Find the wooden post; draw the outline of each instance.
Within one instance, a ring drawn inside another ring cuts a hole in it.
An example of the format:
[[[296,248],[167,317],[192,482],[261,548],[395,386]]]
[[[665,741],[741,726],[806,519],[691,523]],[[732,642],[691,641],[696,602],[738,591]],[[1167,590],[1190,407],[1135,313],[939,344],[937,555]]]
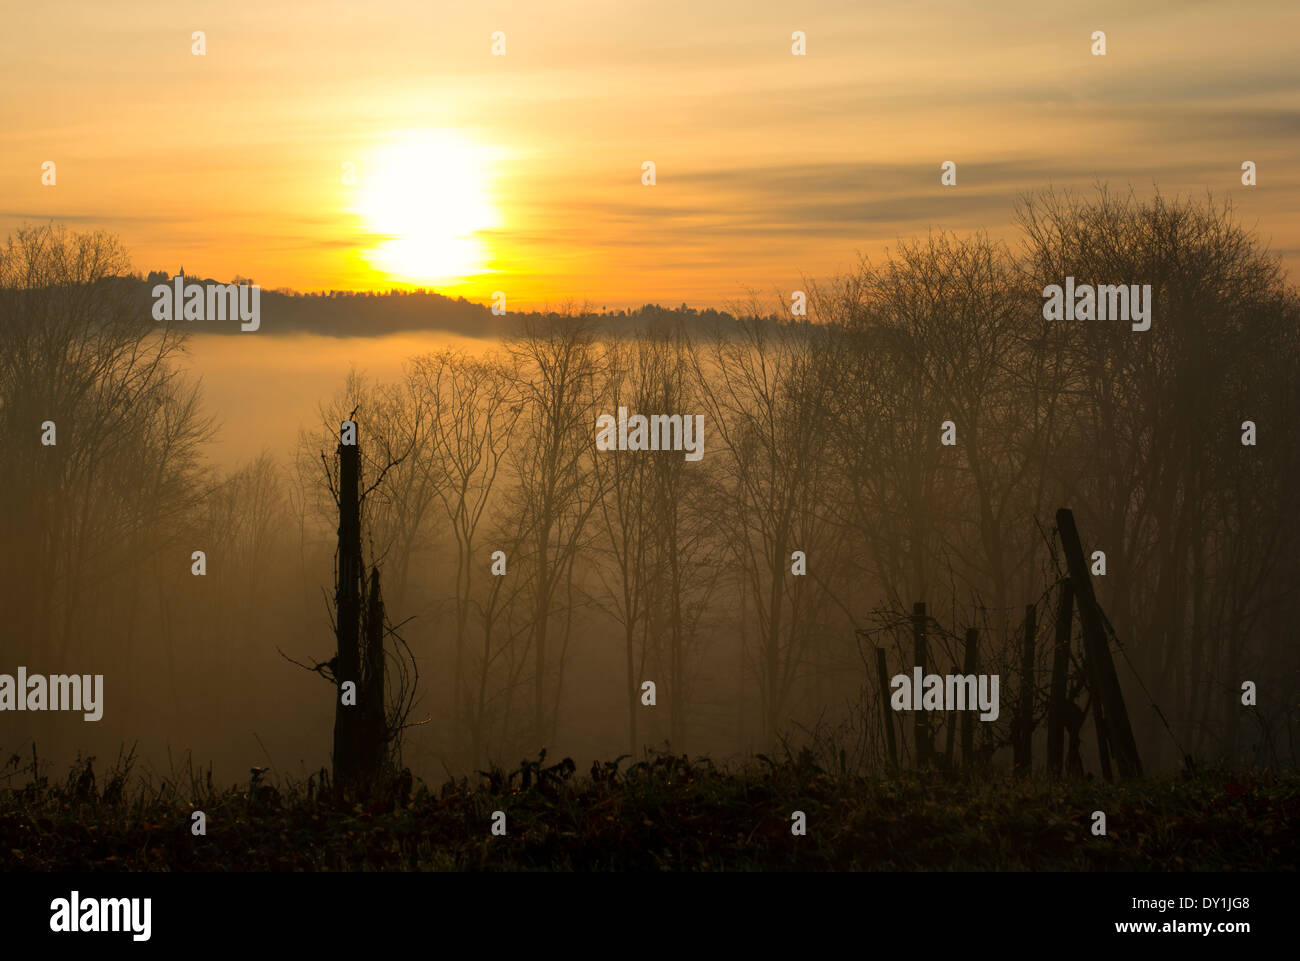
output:
[[[929,765],[933,755],[927,716],[920,704],[913,704],[914,712],[914,734],[917,756],[917,767]],[[920,667],[923,679],[926,672],[927,656],[926,629],[926,606],[924,602],[915,602],[912,619],[915,664]]]
[[[962,712],[962,753],[963,763],[968,769],[973,768],[975,760],[974,755],[974,718],[977,712],[968,709],[972,706],[967,704],[968,710]],[[972,676],[977,673],[977,656],[978,630],[974,628],[968,628],[965,635],[965,651],[964,674]]]
[[[1062,581],[1056,623],[1048,722],[1048,769],[1053,776],[1061,776],[1064,750],[1065,709],[1068,677],[1069,657],[1073,612],[1073,587],[1068,577]]]
[[[953,767],[955,736],[959,712],[953,710],[945,713],[945,741],[942,764],[945,771],[951,771]]]
[[[894,718],[890,703],[890,686],[885,653],[878,645],[875,649],[881,705],[882,722],[891,763],[896,770],[898,766],[898,754],[894,728]]]
[[[1032,769],[1031,753],[1032,749],[1034,690],[1033,674],[1036,633],[1036,610],[1034,605],[1027,605],[1025,609],[1024,631],[1020,671],[1020,686],[1016,732],[1016,742],[1014,746],[1014,772],[1028,775]]]
[[[1099,764],[1104,778],[1108,782],[1113,780],[1106,726],[1102,702],[1094,692],[1090,699],[1093,714],[1095,730],[1098,743]],[[1088,666],[1088,673],[1090,680],[1094,676],[1092,667]]]
[[[1121,776],[1126,778],[1141,777],[1142,767],[1103,627],[1072,511],[1063,507],[1057,513],[1057,525],[1075,593],[1090,667],[1090,682],[1095,682],[1092,694],[1094,708],[1101,708],[1097,720],[1115,754]]]

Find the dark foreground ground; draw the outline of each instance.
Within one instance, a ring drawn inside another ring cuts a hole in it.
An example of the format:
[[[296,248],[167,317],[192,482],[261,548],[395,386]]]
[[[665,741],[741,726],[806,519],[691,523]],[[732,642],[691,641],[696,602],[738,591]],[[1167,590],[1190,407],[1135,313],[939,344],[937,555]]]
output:
[[[0,870],[187,871],[532,870],[867,870],[1226,871],[1295,870],[1299,844],[1300,776],[1296,772],[1206,773],[1113,786],[1100,781],[1015,780],[1003,774],[972,781],[909,774],[869,779],[826,773],[808,761],[758,762],[751,769],[722,771],[707,761],[662,755],[636,765],[608,764],[578,773],[571,761],[526,763],[514,772],[445,784],[439,791],[400,779],[378,800],[338,807],[318,779],[268,786],[257,771],[246,785],[219,791],[201,771],[161,780],[131,778],[127,764],[98,777],[90,764],[78,764],[62,782],[27,776],[23,787],[0,787]],[[494,810],[506,812],[506,837],[490,834]],[[206,837],[191,833],[191,814],[200,809],[206,816]],[[807,835],[791,835],[791,814],[806,814]],[[1106,837],[1091,833],[1095,810],[1106,815]],[[13,757],[3,773],[13,785],[23,768]]]

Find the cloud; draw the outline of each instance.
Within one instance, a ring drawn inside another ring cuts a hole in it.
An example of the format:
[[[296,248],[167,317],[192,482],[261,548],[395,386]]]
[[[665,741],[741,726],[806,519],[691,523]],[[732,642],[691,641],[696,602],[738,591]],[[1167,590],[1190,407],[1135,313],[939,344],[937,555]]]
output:
[[[1151,166],[1095,160],[1056,162],[1046,156],[1017,160],[960,161],[957,188],[939,186],[939,162],[921,164],[828,162],[721,168],[677,174],[674,181],[693,202],[556,203],[548,211],[538,208],[551,226],[547,232],[500,233],[512,245],[582,244],[604,248],[705,247],[717,238],[734,238],[855,237],[889,224],[893,233],[908,233],[923,227],[998,227],[1010,223],[1015,201],[1024,194],[1053,186],[1090,188],[1095,182],[1144,191],[1154,182],[1203,183],[1224,179],[1224,171],[1210,161],[1197,159]]]

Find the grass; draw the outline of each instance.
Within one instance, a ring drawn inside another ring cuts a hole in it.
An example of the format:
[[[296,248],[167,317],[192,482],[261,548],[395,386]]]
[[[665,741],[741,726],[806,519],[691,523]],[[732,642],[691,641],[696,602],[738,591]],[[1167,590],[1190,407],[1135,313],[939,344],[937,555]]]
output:
[[[570,760],[547,766],[544,755],[512,772],[493,770],[474,780],[451,781],[435,792],[406,774],[364,804],[336,805],[322,775],[269,786],[258,769],[247,784],[218,790],[202,771],[156,781],[131,777],[131,756],[120,759],[105,779],[97,782],[91,758],[76,763],[62,783],[51,783],[15,756],[5,769],[10,782],[26,770],[27,784],[0,789],[0,871],[173,871],[570,870],[583,871],[844,870],[1227,871],[1296,870],[1299,775],[1295,772],[1205,773],[1114,785],[1095,780],[1014,779],[998,774],[972,780],[906,773],[865,778],[823,771],[807,755],[778,762],[762,757],[743,769],[722,769],[707,760],[660,754],[634,765],[611,761],[580,775]],[[491,836],[493,811],[505,811],[508,835]],[[206,814],[206,836],[191,834],[191,814],[198,809]],[[806,814],[807,835],[791,835],[793,811]],[[1106,813],[1106,837],[1092,835],[1093,811]]]

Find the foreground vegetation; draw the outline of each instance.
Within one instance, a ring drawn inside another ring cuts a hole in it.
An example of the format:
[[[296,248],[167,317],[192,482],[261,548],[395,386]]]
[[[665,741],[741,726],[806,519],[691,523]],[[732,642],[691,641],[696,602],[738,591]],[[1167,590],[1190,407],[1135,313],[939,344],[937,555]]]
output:
[[[1001,774],[969,780],[911,773],[870,779],[821,769],[809,755],[777,762],[762,756],[749,767],[725,770],[708,760],[656,754],[639,763],[606,762],[581,775],[570,759],[549,765],[543,756],[509,773],[496,769],[431,790],[404,773],[378,798],[359,804],[337,805],[321,775],[272,787],[257,768],[246,785],[218,791],[208,770],[164,778],[132,778],[129,757],[97,780],[92,759],[76,764],[61,784],[29,775],[21,788],[11,783],[30,769],[15,755],[5,769],[12,786],[0,789],[0,870],[16,871],[706,870],[1051,870],[1223,871],[1296,870],[1300,777],[1295,772],[1199,773],[1117,786],[1094,780],[1014,780]],[[506,812],[508,835],[491,836],[493,811]],[[807,814],[807,835],[790,833],[794,810]],[[191,833],[192,813],[201,809],[206,817],[206,836]],[[1106,837],[1092,835],[1093,811],[1106,814]]]

